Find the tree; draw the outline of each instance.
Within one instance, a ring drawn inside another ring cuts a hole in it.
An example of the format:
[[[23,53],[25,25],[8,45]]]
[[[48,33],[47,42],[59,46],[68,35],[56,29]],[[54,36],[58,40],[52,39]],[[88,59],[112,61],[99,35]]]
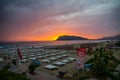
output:
[[[111,61],[116,63],[120,64],[120,61],[116,59],[113,55],[113,52],[110,51],[104,48],[99,48],[101,49],[96,49],[95,52],[94,50],[92,55],[94,56],[94,57],[88,60],[86,63],[88,63],[92,65],[91,67],[91,71],[93,71],[97,76],[101,76],[101,75],[105,77],[109,77],[113,80],[119,80],[118,77],[115,76],[111,71],[115,70],[114,69],[112,70],[109,66],[109,65]]]
[[[120,46],[120,41],[119,41],[115,43],[116,46]]]
[[[28,68],[30,73],[33,74],[34,74],[34,72],[36,68],[36,66],[32,63],[31,63]]]

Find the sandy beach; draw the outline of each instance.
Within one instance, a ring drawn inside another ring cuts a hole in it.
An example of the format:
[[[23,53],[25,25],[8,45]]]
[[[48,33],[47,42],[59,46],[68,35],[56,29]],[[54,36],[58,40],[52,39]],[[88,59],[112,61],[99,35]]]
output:
[[[54,78],[56,79],[54,80],[58,79],[57,76],[58,72],[60,71],[64,71],[69,73],[69,75],[72,75],[75,71],[76,70],[75,67],[76,62],[75,60],[73,61],[68,62],[64,65],[60,66],[58,66],[57,65],[57,69],[53,70],[46,69],[45,66],[50,65],[54,65],[56,66],[54,63],[58,61],[61,62],[63,60],[65,60],[69,58],[73,58],[76,59],[77,49],[77,48],[81,47],[85,48],[92,47],[94,48],[102,46],[102,47],[106,45],[105,41],[104,43],[97,43],[81,44],[82,45],[78,44],[64,45],[50,46],[46,46],[43,48],[36,48],[26,49],[22,49],[20,50],[24,59],[27,59],[27,61],[23,62],[21,60],[20,67],[21,71],[24,72],[29,72],[28,67],[32,61],[31,57],[32,58],[38,59],[41,65],[36,68],[35,73],[37,75],[38,75],[41,75],[39,74],[44,75],[40,77],[40,76],[39,77],[37,76],[37,78],[42,78],[38,80],[43,80],[43,77],[45,77],[46,74],[46,76],[49,75]],[[8,59],[6,60],[11,62],[13,58],[14,60],[15,58],[15,52],[11,50],[10,53],[12,55],[8,55],[7,53],[7,57]],[[86,53],[85,62],[91,58],[93,56],[91,56],[87,54]],[[46,59],[48,59],[51,61],[49,62],[43,62],[41,61]],[[36,77],[32,75],[31,75],[28,73],[26,74],[31,78]],[[115,54],[113,55],[117,56],[118,60],[120,57],[119,57],[120,55],[119,54]],[[11,69],[11,71],[15,72],[19,72],[17,70]],[[60,58],[57,58],[56,57],[58,56],[64,56]],[[54,60],[50,59],[52,58],[56,58],[56,59]],[[53,80],[51,79],[44,79],[47,80]],[[116,53],[120,52],[118,51],[120,50],[116,51]],[[62,55],[67,55],[65,56]],[[44,57],[41,57],[42,56]]]

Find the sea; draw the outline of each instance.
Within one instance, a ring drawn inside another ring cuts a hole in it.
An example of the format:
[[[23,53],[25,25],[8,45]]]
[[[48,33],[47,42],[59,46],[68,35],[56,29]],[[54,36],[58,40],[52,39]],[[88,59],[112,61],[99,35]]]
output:
[[[14,41],[10,42],[0,42],[0,49],[11,48],[18,47],[16,46],[23,47],[34,47],[32,46],[37,47],[41,47],[48,46],[61,45],[75,44],[89,43],[95,43],[104,42],[107,40],[74,40],[70,41],[20,41],[16,42],[18,41],[12,42]]]

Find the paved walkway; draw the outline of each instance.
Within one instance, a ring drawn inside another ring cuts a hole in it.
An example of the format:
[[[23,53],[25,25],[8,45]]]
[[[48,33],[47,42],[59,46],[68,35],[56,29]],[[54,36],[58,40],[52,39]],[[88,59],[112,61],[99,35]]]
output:
[[[28,73],[27,74],[28,77],[32,79],[30,80],[62,80],[54,76],[44,73],[36,72],[36,74],[34,75],[32,75]]]
[[[60,79],[55,76],[49,75],[49,74],[38,71],[37,70],[36,68],[35,75],[30,74],[25,66],[21,65],[21,67],[16,66],[12,64],[10,64],[11,66],[11,68],[9,68],[9,72],[10,71],[17,73],[28,72],[26,74],[28,78],[30,78],[32,80],[62,80]]]
[[[31,75],[31,74],[27,72],[26,74],[28,77],[29,78],[32,80],[63,80],[61,79],[60,79],[55,76],[50,75],[46,73],[41,72],[36,70],[35,72],[36,74],[35,75]],[[11,67],[9,70],[13,72],[20,73],[21,73],[22,70],[23,73],[25,71],[26,73],[27,69],[25,66],[23,66],[21,67],[21,71],[20,72],[20,68],[19,67],[12,64],[11,65],[10,63]],[[114,74],[118,74],[120,72],[120,64],[116,67],[117,68],[115,70],[119,71],[119,72],[115,72]],[[7,64],[9,61],[6,61],[0,64],[0,68]],[[95,80],[97,79],[89,78],[91,79],[86,79],[89,80]],[[107,79],[110,80],[112,79]]]
[[[0,69],[1,69],[6,65],[11,62],[9,60],[5,60],[5,61],[0,62]]]
[[[118,70],[120,73],[120,63],[116,68],[115,70]]]
[[[114,74],[119,74],[120,72],[120,64],[114,69],[118,72],[114,72]]]
[[[10,64],[11,68],[10,66],[9,71],[11,71],[17,73],[27,72],[26,74],[28,78],[30,78],[32,80],[62,80],[60,79],[55,76],[50,75],[46,73],[41,72],[36,70],[35,73],[35,75],[30,75],[32,74],[28,73],[28,68],[24,65],[22,65],[19,67],[15,65],[14,66],[11,62]],[[10,62],[10,61],[7,60],[0,63],[0,69],[4,68],[2,67],[4,66]]]

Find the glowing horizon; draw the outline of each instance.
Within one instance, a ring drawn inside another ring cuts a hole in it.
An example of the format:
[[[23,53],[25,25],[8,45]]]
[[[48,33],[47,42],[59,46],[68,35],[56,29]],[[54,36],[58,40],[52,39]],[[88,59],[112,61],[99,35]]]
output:
[[[57,36],[54,36],[41,38],[30,38],[32,37],[28,38],[17,39],[11,40],[5,40],[8,41],[55,41],[59,36],[63,36],[65,35],[61,35]],[[91,38],[87,37],[79,36],[77,37],[81,37],[86,38],[91,40],[103,38],[104,37],[94,37],[96,38],[92,37],[93,38],[89,37]],[[77,35],[68,35],[71,36],[75,36]]]

